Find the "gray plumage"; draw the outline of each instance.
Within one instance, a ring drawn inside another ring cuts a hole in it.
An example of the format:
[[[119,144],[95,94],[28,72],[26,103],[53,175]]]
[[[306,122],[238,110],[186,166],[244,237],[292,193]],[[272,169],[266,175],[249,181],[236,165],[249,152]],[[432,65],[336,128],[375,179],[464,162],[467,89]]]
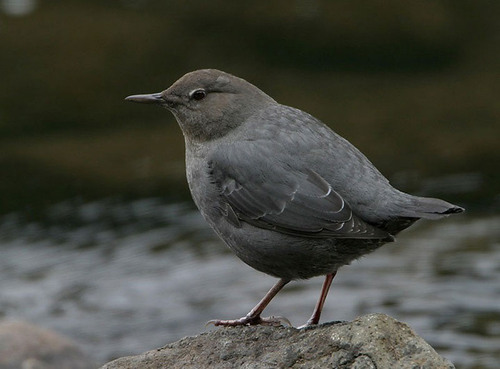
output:
[[[280,104],[247,81],[217,70],[208,69],[188,73],[162,93],[150,95],[135,95],[126,99],[139,102],[157,103],[165,107],[174,114],[184,134],[186,147],[186,169],[188,182],[194,201],[209,224],[227,245],[246,263],[260,271],[286,280],[312,277],[336,272],[338,268],[394,239],[394,235],[421,218],[435,219],[464,210],[459,207],[438,199],[412,196],[395,189],[361,152],[314,117],[300,110]]]

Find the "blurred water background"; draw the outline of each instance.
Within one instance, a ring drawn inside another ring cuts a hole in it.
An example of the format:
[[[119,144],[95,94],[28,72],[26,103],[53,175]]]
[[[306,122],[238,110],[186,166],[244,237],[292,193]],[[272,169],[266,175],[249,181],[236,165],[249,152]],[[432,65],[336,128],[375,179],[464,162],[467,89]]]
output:
[[[123,103],[125,95],[162,91],[185,72],[212,66],[248,79],[280,102],[311,112],[361,149],[398,188],[412,193],[443,198],[468,208],[465,214],[437,222],[422,221],[399,236],[397,241],[343,269],[336,277],[321,320],[350,320],[361,314],[381,311],[407,323],[459,368],[498,368],[500,361],[500,150],[500,46],[499,4],[491,1],[331,1],[182,2],[145,0],[97,1],[1,0],[0,13],[0,319],[24,319],[70,336],[99,362],[144,351],[202,331],[207,319],[243,317],[276,280],[244,266],[209,230],[191,202],[184,177],[183,138],[171,114],[160,109]],[[271,315],[285,315],[296,325],[304,324],[314,307],[323,280],[319,278],[287,285],[265,312]]]

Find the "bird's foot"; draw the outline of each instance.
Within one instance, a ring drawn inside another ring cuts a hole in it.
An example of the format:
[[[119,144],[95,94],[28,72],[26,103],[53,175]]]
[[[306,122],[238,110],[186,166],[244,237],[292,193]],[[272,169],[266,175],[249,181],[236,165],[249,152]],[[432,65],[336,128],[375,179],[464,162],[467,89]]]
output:
[[[305,324],[298,327],[296,328],[298,329],[302,329],[312,327],[318,325],[319,321],[319,318],[318,320],[311,318]]]
[[[275,316],[267,317],[263,318],[259,316],[246,316],[239,319],[231,320],[211,320],[206,323],[206,326],[212,324],[215,326],[229,326],[227,327],[242,326],[261,325],[270,326],[278,326],[285,325],[292,326],[291,322],[285,317]]]
[[[316,325],[318,324],[316,324],[307,322],[307,323],[302,325],[296,328],[299,329],[303,329],[312,327]]]

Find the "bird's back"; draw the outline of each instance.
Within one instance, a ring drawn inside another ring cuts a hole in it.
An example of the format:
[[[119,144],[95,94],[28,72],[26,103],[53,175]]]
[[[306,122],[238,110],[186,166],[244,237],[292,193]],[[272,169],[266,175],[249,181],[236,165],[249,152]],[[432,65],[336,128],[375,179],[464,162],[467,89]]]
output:
[[[394,234],[406,228],[421,218],[433,219],[463,211],[462,208],[439,199],[421,197],[410,195],[395,189],[373,164],[357,148],[314,117],[298,109],[279,104],[275,104],[253,116],[237,131],[232,139],[245,141],[252,140],[257,147],[261,143],[261,148],[253,151],[264,153],[283,169],[292,168],[304,171],[312,169],[324,178],[331,186],[349,205],[355,214],[368,223]]]

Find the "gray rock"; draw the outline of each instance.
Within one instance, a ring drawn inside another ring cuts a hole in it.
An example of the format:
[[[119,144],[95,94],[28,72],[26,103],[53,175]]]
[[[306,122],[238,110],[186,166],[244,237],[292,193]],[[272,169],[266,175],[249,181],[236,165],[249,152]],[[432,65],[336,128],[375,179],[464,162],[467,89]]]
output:
[[[67,338],[54,332],[23,321],[2,321],[0,324],[0,369],[89,369],[97,367],[77,346],[74,342]]]
[[[100,369],[126,369],[139,368],[143,369],[178,368],[316,368],[373,369],[391,368],[406,369],[449,369],[454,367],[449,361],[440,356],[420,337],[415,334],[409,326],[383,314],[369,314],[350,322],[328,323],[299,330],[294,328],[261,326],[222,328],[193,337],[187,337],[161,348],[135,356],[120,358],[105,365]]]

